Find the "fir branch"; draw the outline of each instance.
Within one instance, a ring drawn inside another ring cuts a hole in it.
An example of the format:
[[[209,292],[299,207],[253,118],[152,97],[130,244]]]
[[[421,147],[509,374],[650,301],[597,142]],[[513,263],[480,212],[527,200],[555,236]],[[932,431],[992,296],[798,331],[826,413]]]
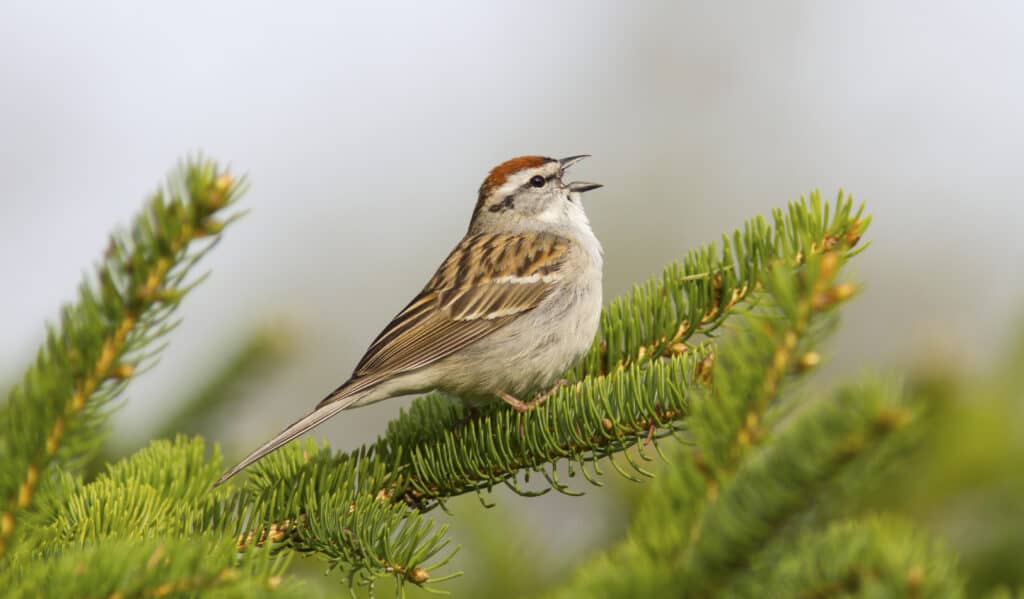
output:
[[[734,477],[721,482],[721,492],[707,499],[691,533],[687,549],[676,563],[680,575],[671,583],[687,589],[694,596],[715,596],[723,582],[748,569],[760,551],[784,554],[790,546],[786,529],[791,526],[798,530],[809,525],[800,518],[812,511],[818,498],[858,474],[860,484],[868,477],[878,477],[879,471],[861,467],[865,462],[879,467],[875,456],[886,453],[887,445],[897,442],[914,420],[914,409],[902,404],[902,397],[878,385],[845,390],[833,401],[823,403],[809,410],[757,455],[745,461]]]
[[[831,312],[856,292],[851,283],[837,283],[836,278],[844,262],[842,252],[829,251],[809,257],[801,270],[792,274],[780,268],[775,269],[765,278],[764,285],[772,301],[751,326],[757,329],[747,334],[750,342],[724,354],[715,366],[730,374],[715,381],[716,397],[731,398],[727,401],[703,402],[695,414],[703,426],[696,428],[695,441],[702,451],[699,457],[711,471],[733,472],[748,449],[759,443],[765,435],[764,420],[766,411],[778,398],[785,378],[805,371],[807,362],[816,363],[816,358],[807,359],[827,329],[813,326],[827,323]],[[771,357],[764,359],[765,351]]]
[[[758,563],[743,576],[733,580],[723,595],[731,597],[794,597],[804,599],[826,599],[830,597],[865,596],[922,598],[929,597],[959,598],[964,596],[964,583],[957,571],[954,558],[944,548],[933,542],[905,522],[890,517],[860,519],[833,523],[824,531],[811,530],[788,546],[785,554],[773,557],[771,563]]]
[[[437,527],[422,514],[410,511],[404,504],[393,502],[384,490],[394,487],[397,470],[392,463],[372,459],[367,449],[338,456],[308,441],[290,444],[262,461],[245,483],[226,503],[240,508],[245,526],[236,528],[238,548],[244,551],[267,542],[281,543],[297,552],[318,554],[333,569],[341,569],[352,583],[372,585],[376,578],[387,577],[423,586],[458,574],[441,577],[433,576],[432,571],[446,564],[454,554],[445,538],[446,527]],[[279,485],[280,480],[289,480],[287,487]]]
[[[200,537],[133,540],[105,540],[68,551],[53,560],[24,560],[0,575],[0,586],[10,597],[100,597],[117,598],[130,597],[207,596],[247,598],[252,597],[310,597],[311,589],[284,578],[283,574],[288,560],[274,559],[268,552],[241,564],[237,562],[233,548],[218,538]]]
[[[605,458],[628,479],[635,474],[649,476],[648,472],[635,462],[628,462],[628,469],[620,469],[611,456],[645,440],[656,443],[659,437],[672,433],[689,412],[689,390],[698,383],[696,376],[698,366],[710,353],[709,347],[704,346],[691,352],[643,367],[636,365],[604,377],[589,378],[557,391],[550,401],[559,407],[555,410],[535,410],[525,413],[499,409],[486,418],[470,421],[461,429],[456,426],[442,433],[439,439],[415,445],[409,455],[404,499],[416,506],[427,507],[429,501],[495,487],[502,482],[519,494],[532,494],[519,484],[520,473],[525,473],[523,483],[529,483],[530,472],[542,475],[550,489],[573,495],[569,486],[558,480],[558,463],[564,460],[570,464],[570,477],[577,471],[588,481],[600,485],[597,461]],[[403,444],[388,448],[394,453],[410,445]],[[592,474],[587,471],[588,462],[597,470]]]
[[[105,407],[123,390],[129,379],[151,360],[153,343],[174,326],[167,322],[184,295],[195,283],[186,280],[195,262],[213,245],[227,221],[220,214],[237,200],[241,190],[240,182],[210,161],[187,162],[162,190],[158,190],[128,232],[114,236],[93,282],[83,282],[78,303],[63,308],[59,327],[48,327],[46,340],[20,385],[13,388],[4,407],[4,421],[0,439],[0,452],[6,464],[0,475],[0,557],[6,553],[20,513],[30,507],[50,464],[61,463],[71,466],[82,462],[101,442],[106,416]],[[197,250],[193,245],[204,238],[211,242]]]
[[[1000,586],[1000,587],[993,589],[988,593],[984,595],[985,599],[1021,599],[1024,595],[1024,587],[1015,590],[1015,591],[1005,586]]]
[[[839,265],[834,251],[809,260],[795,279],[771,275],[764,284],[771,301],[762,303],[762,310],[749,317],[737,336],[723,341],[714,372],[712,391],[692,400],[687,426],[698,449],[680,454],[663,477],[659,477],[635,520],[628,541],[580,570],[572,585],[562,589],[565,596],[731,596],[728,585],[746,575],[752,582],[766,577],[776,562],[791,552],[792,537],[820,523],[819,500],[840,495],[842,487],[875,479],[896,448],[913,436],[921,411],[909,403],[898,387],[876,384],[841,391],[834,401],[820,403],[802,412],[783,429],[766,428],[765,410],[777,401],[783,380],[802,372],[800,357],[820,341],[821,326],[838,301],[849,296],[847,285],[833,281]],[[784,592],[741,596],[800,596],[808,588],[789,588]]]
[[[781,391],[780,384],[786,375],[800,373],[798,356],[820,340],[820,334],[807,338],[808,333],[821,330],[811,326],[814,320],[826,319],[835,302],[814,302],[837,286],[832,284],[841,264],[841,255],[833,251],[811,258],[796,277],[780,275],[780,268],[765,278],[767,297],[758,312],[747,316],[735,336],[723,341],[712,374],[712,390],[692,401],[692,414],[686,423],[697,448],[688,456],[677,456],[678,463],[660,479],[634,524],[632,538],[640,539],[617,550],[632,559],[628,567],[639,568],[640,563],[651,561],[658,573],[645,583],[650,594],[671,580],[676,594],[680,584],[690,596],[704,596],[698,585],[711,583],[717,573],[712,562],[708,571],[692,565],[694,552],[702,550],[705,542],[724,542],[720,530],[707,531],[709,517],[714,523],[723,505],[733,508],[726,498],[736,489],[745,494],[766,492],[765,485],[742,484],[735,470],[749,466],[747,454],[768,437],[761,426],[765,411]],[[744,529],[749,546],[765,540]],[[676,556],[671,563],[660,562],[653,556]],[[694,580],[682,579],[679,572],[693,573]],[[795,493],[806,493],[806,487],[792,486]],[[622,562],[626,557],[612,557],[612,562]],[[761,525],[751,529],[768,534]],[[791,459],[797,453],[791,450],[784,455]],[[673,526],[665,526],[666,519],[673,521]],[[725,552],[732,557],[739,552]]]
[[[227,516],[230,511],[225,501],[227,493],[209,490],[221,467],[221,454],[215,446],[208,460],[202,438],[189,438],[179,435],[173,440],[158,440],[127,458],[110,465],[91,482],[85,483],[79,478],[64,472],[55,493],[48,494],[41,499],[35,512],[26,516],[26,525],[35,532],[21,548],[33,555],[52,555],[67,549],[84,547],[108,539],[131,539],[164,538],[217,532],[229,538],[237,523]]]
[[[824,437],[814,437],[802,428],[819,426],[826,416],[814,411],[800,419],[787,434],[754,460],[745,457],[767,438],[771,431],[764,426],[766,410],[777,401],[784,377],[800,373],[805,356],[819,341],[824,329],[813,326],[817,322],[827,321],[831,310],[853,294],[853,286],[835,281],[843,260],[843,253],[832,250],[808,257],[795,278],[776,268],[763,282],[771,304],[748,324],[744,342],[727,345],[716,365],[713,394],[697,404],[689,423],[698,447],[683,479],[691,497],[688,511],[680,516],[681,532],[670,537],[682,552],[672,570],[685,573],[675,579],[695,597],[712,593],[715,585],[743,562],[750,553],[773,537],[772,522],[779,522],[792,512],[788,502],[811,497],[806,479],[787,482],[794,495],[785,495],[777,485],[786,469],[806,455],[829,456]],[[842,469],[826,460],[811,472],[819,476]],[[857,421],[846,418],[843,423],[853,428]],[[830,440],[841,443],[842,435],[833,435]],[[752,496],[762,498],[749,505]],[[865,443],[866,448],[875,449],[875,444]],[[752,524],[744,528],[736,523]]]
[[[689,349],[692,336],[713,334],[737,307],[752,299],[760,288],[765,275],[778,264],[794,270],[810,256],[842,248],[850,256],[870,224],[871,217],[864,214],[863,204],[854,209],[852,197],[840,191],[833,205],[823,201],[816,190],[805,198],[789,203],[787,210],[775,209],[771,226],[761,217],[750,220],[730,235],[722,235],[721,250],[713,243],[691,250],[683,260],[667,267],[660,278],[653,278],[634,288],[631,294],[612,301],[602,312],[600,331],[595,343],[572,372],[573,379],[610,373],[631,364],[683,353]]]
[[[85,484],[80,478],[61,471],[57,491],[42,497],[35,512],[26,514],[25,527],[35,532],[9,556],[9,568],[0,584],[0,588],[48,589],[49,580],[61,580],[68,566],[85,579],[54,592],[53,596],[86,596],[94,593],[75,593],[66,589],[95,588],[131,596],[217,592],[235,596],[272,591],[282,584],[289,557],[273,551],[249,551],[237,553],[233,539],[246,513],[229,500],[227,489],[209,490],[222,466],[219,451],[215,448],[208,460],[202,439],[179,436],[173,441],[159,440],[126,459],[111,465],[93,481]],[[294,586],[286,581],[286,589]]]

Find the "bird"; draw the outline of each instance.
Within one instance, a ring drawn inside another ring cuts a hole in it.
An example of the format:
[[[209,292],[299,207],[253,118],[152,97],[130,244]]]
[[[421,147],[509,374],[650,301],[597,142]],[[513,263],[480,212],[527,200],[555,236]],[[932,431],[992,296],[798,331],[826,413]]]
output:
[[[250,465],[342,411],[391,398],[436,390],[455,396],[473,407],[498,399],[523,412],[539,406],[554,391],[562,375],[580,359],[593,342],[599,326],[602,298],[603,250],[590,225],[582,203],[582,194],[603,185],[584,181],[562,182],[567,169],[590,156],[585,154],[558,159],[535,155],[515,157],[492,168],[480,187],[467,232],[424,287],[374,339],[349,378],[308,412],[223,474],[214,485],[220,485]]]

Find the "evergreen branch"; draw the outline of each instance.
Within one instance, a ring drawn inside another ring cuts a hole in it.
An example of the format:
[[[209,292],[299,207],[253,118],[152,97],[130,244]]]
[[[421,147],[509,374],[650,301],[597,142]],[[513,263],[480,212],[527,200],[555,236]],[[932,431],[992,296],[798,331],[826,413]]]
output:
[[[864,596],[925,598],[930,597],[958,598],[964,596],[964,582],[958,574],[953,556],[904,522],[893,518],[870,518],[835,523],[823,531],[812,531],[805,534],[770,563],[760,563],[747,574],[733,581],[723,596],[756,598],[767,597],[793,597],[803,599],[826,599],[832,597]]]
[[[55,493],[48,494],[39,503],[35,512],[27,516],[26,523],[36,534],[21,548],[33,555],[53,555],[69,548],[79,548],[110,539],[134,539],[163,538],[217,532],[229,537],[237,523],[227,517],[225,498],[228,493],[208,491],[221,466],[221,454],[215,446],[209,459],[205,457],[205,447],[201,438],[192,439],[179,435],[173,440],[157,440],[128,458],[110,465],[91,482],[85,483],[79,478],[64,472]],[[210,527],[214,518],[220,526]]]
[[[816,500],[856,472],[863,484],[865,475],[877,477],[878,472],[859,468],[864,462],[878,465],[873,458],[886,451],[886,445],[897,441],[914,421],[914,412],[883,386],[870,386],[842,392],[837,399],[812,408],[788,429],[784,431],[757,456],[746,461],[733,478],[723,482],[721,493],[707,499],[688,547],[676,565],[680,573],[672,583],[687,589],[693,596],[714,596],[724,582],[749,569],[752,562],[761,551],[774,555],[785,553],[791,545],[786,541],[786,527],[809,524],[799,520],[814,509]]]
[[[992,590],[984,596],[987,599],[1021,599],[1024,595],[1024,587],[1015,590],[1015,591],[1005,586],[1001,586]]]
[[[695,414],[703,426],[696,427],[696,444],[701,448],[698,458],[711,473],[734,471],[748,450],[759,443],[766,433],[764,426],[765,413],[779,397],[784,378],[806,370],[806,364],[817,362],[813,348],[827,329],[815,327],[827,323],[831,312],[841,303],[854,295],[855,287],[849,283],[836,283],[835,280],[844,261],[840,252],[829,251],[811,256],[795,277],[781,269],[774,269],[763,282],[772,301],[751,326],[759,329],[750,333],[751,343],[742,351],[725,352],[716,366],[727,371],[729,376],[715,380],[716,396],[730,398],[730,401],[703,402]],[[768,361],[764,361],[764,352],[770,352]],[[760,364],[759,368],[751,368],[750,364]]]
[[[11,566],[0,581],[0,588],[48,589],[50,580],[62,580],[68,567],[85,580],[61,588],[53,596],[95,596],[95,590],[113,585],[109,592],[135,596],[215,592],[242,597],[249,593],[263,594],[280,586],[288,560],[271,551],[249,551],[238,555],[231,540],[245,514],[228,500],[227,490],[209,491],[223,464],[217,447],[207,461],[203,439],[179,436],[173,441],[159,440],[126,459],[111,465],[89,484],[65,472],[60,472],[57,492],[43,495],[35,512],[26,515],[25,527],[35,532],[9,556]],[[89,588],[91,592],[71,592],[77,588]]]
[[[590,378],[560,389],[549,400],[557,409],[538,409],[524,413],[498,409],[487,417],[469,421],[461,430],[455,426],[441,433],[440,438],[412,446],[403,443],[389,449],[396,453],[403,447],[412,447],[408,460],[404,500],[420,507],[427,507],[429,501],[494,487],[503,482],[517,492],[530,494],[520,486],[519,475],[525,473],[523,482],[528,484],[530,473],[542,474],[550,488],[570,494],[568,485],[558,480],[557,467],[561,460],[569,461],[571,477],[577,468],[588,481],[598,484],[596,477],[587,473],[587,465],[621,452],[643,440],[657,441],[658,437],[672,433],[689,412],[689,391],[700,382],[696,378],[698,367],[710,353],[710,346],[703,346],[683,355],[641,366],[636,364],[607,376]],[[629,471],[619,471],[631,478],[629,472],[650,476],[640,465],[631,462]]]
[[[845,393],[836,401],[821,404],[803,413],[774,439],[764,426],[766,409],[777,401],[784,378],[802,373],[805,357],[827,329],[820,327],[840,300],[849,297],[852,287],[834,280],[842,261],[842,252],[831,251],[807,259],[797,277],[781,276],[777,270],[765,278],[766,300],[734,337],[724,340],[714,368],[712,391],[692,399],[687,425],[697,448],[659,479],[635,521],[630,539],[598,563],[615,565],[615,569],[596,577],[592,572],[604,572],[597,566],[585,567],[567,594],[603,596],[660,596],[664,595],[715,596],[725,581],[745,571],[751,559],[773,542],[780,543],[787,525],[812,511],[815,500],[841,484],[844,478],[855,472],[861,480],[878,474],[862,465],[878,466],[877,455],[885,454],[889,441],[905,435],[915,413],[901,403],[903,396],[879,385]],[[608,580],[625,572],[647,573],[624,584]]]
[[[767,438],[770,431],[764,428],[765,412],[776,402],[785,376],[798,373],[824,329],[813,326],[816,322],[827,322],[830,311],[854,293],[851,284],[834,282],[844,259],[840,251],[831,250],[808,257],[795,278],[775,268],[764,281],[772,305],[750,323],[746,344],[738,343],[724,351],[716,367],[726,374],[714,377],[714,395],[698,405],[690,422],[699,451],[695,453],[689,482],[703,478],[704,500],[690,506],[679,540],[682,551],[676,570],[687,573],[676,579],[694,596],[706,595],[754,549],[764,544],[775,530],[767,523],[778,522],[787,511],[782,492],[770,486],[805,451],[816,456],[831,455],[821,447],[814,447],[811,439],[799,436],[803,426],[815,426],[826,417],[815,412],[804,418],[757,460],[746,460],[746,455]],[[753,513],[761,516],[756,525],[746,529],[736,545],[729,545],[736,522],[750,523],[743,515]],[[801,498],[810,497],[806,481],[789,481]],[[778,500],[757,502],[757,510],[745,504],[752,494]],[[815,475],[840,470],[828,462],[815,471]],[[783,444],[791,439],[792,448]]]
[[[272,558],[268,553],[239,565],[232,547],[218,538],[201,537],[134,540],[106,540],[68,551],[53,560],[27,560],[0,574],[0,584],[9,597],[106,597],[110,598],[214,595],[242,599],[252,597],[309,597],[311,589],[282,577],[288,561]]]
[[[342,570],[351,582],[372,585],[376,578],[387,577],[423,586],[449,577],[432,577],[431,571],[446,564],[454,554],[444,537],[446,527],[438,528],[425,516],[391,500],[384,490],[394,487],[397,470],[393,464],[372,458],[368,449],[338,456],[308,440],[290,444],[261,462],[240,490],[226,504],[239,506],[246,517],[239,520],[237,547],[244,551],[267,542],[281,543],[298,552],[319,554],[331,567]],[[287,487],[279,485],[280,480],[289,480]]]
[[[784,317],[770,311],[754,318],[741,337],[724,342],[715,372],[713,393],[692,402],[693,410],[687,423],[698,447],[656,481],[625,543],[581,568],[573,583],[561,591],[566,596],[623,597],[644,596],[841,597],[843,588],[816,582],[793,586],[785,576],[769,585],[761,583],[800,564],[827,563],[848,574],[860,560],[882,563],[893,556],[888,542],[874,541],[854,557],[827,551],[814,535],[812,527],[821,521],[821,503],[834,503],[846,488],[879,479],[880,471],[906,442],[917,437],[922,411],[894,385],[870,384],[841,391],[833,401],[820,403],[799,414],[780,431],[751,426],[763,421],[756,410],[768,391],[778,392],[779,371],[800,372],[800,362],[785,357],[787,347],[801,348],[792,319],[808,314],[810,326],[826,314],[815,315],[814,306],[826,306],[836,299],[835,286],[806,270],[803,274],[804,298],[812,298],[809,311],[787,301],[774,282],[767,286]],[[955,595],[961,584],[946,557],[925,552],[926,557],[898,571],[893,568],[862,572],[852,578],[835,576],[826,580],[858,584],[885,578],[881,584],[921,591],[920,596],[933,596],[925,590],[942,589]],[[816,548],[794,557],[793,537],[802,538]],[[925,545],[906,544],[917,554]],[[708,447],[706,441],[720,438],[725,441]],[[904,543],[910,534],[899,534]]]
[[[4,424],[0,439],[0,452],[6,464],[0,475],[0,556],[6,554],[19,514],[30,506],[49,465],[56,463],[78,464],[100,444],[106,418],[103,408],[126,387],[127,381],[146,365],[145,348],[166,331],[166,321],[190,287],[184,283],[196,258],[205,250],[192,248],[196,240],[209,239],[214,244],[226,222],[217,217],[240,196],[241,183],[209,161],[191,161],[160,190],[156,192],[129,232],[114,236],[94,280],[82,283],[78,303],[63,308],[59,327],[48,326],[46,341],[20,384],[12,389],[4,409]]]
[[[632,363],[639,363],[687,351],[689,340],[695,335],[713,333],[739,304],[749,300],[761,286],[764,277],[776,264],[796,268],[810,256],[840,248],[850,254],[870,224],[871,217],[863,214],[863,203],[855,211],[852,198],[840,191],[833,206],[823,201],[816,190],[810,196],[790,203],[787,210],[773,210],[773,226],[760,217],[748,221],[731,235],[723,235],[721,251],[714,242],[689,252],[682,262],[669,265],[660,276],[635,287],[630,295],[612,301],[602,313],[600,332],[595,343],[572,372],[574,380],[608,373]]]

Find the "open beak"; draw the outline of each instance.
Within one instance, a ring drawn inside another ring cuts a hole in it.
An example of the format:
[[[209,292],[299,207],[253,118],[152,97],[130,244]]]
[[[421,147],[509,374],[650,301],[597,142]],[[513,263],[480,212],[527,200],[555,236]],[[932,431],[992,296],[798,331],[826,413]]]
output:
[[[577,181],[566,184],[566,187],[571,191],[581,193],[602,187],[602,184],[587,182]],[[578,155],[560,159],[558,159],[563,173],[569,168],[591,155]]]

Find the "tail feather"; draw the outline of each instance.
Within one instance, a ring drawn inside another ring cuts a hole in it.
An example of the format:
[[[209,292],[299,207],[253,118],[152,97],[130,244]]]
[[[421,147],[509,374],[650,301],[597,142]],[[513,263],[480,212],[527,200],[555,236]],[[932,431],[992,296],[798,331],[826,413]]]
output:
[[[214,487],[221,485],[236,474],[280,447],[327,420],[339,412],[349,407],[364,395],[361,392],[341,397],[344,386],[330,395],[313,410],[287,427],[277,435],[262,445],[233,467],[226,472],[214,483]]]

